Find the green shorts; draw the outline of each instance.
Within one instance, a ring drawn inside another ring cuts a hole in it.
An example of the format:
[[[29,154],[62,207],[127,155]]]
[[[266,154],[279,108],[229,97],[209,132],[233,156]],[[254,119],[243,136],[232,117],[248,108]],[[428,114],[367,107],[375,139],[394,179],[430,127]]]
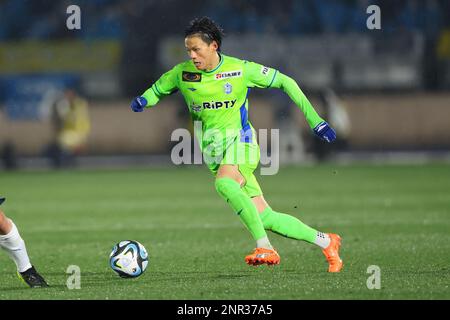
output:
[[[224,164],[238,165],[238,169],[239,171],[245,179],[245,183],[242,188],[249,197],[253,197],[262,195],[262,190],[253,172],[258,166],[260,158],[260,148],[256,141],[252,142],[241,142],[241,140],[238,136],[226,149],[222,156],[214,162],[212,161],[205,161],[208,167],[214,175],[216,175],[220,166]]]

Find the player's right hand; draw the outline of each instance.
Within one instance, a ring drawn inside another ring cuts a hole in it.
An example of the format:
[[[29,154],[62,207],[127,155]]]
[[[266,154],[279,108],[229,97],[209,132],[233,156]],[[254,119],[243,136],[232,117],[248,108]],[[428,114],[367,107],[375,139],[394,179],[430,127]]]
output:
[[[147,105],[147,101],[144,97],[140,96],[133,99],[133,101],[131,103],[131,109],[135,112],[142,112],[146,106]]]

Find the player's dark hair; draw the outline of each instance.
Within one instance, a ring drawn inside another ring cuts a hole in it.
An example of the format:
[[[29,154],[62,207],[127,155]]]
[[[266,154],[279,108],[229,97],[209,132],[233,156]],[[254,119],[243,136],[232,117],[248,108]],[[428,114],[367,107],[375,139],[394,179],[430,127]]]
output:
[[[198,34],[204,42],[205,42],[209,45],[214,41],[216,41],[218,45],[218,51],[220,51],[222,40],[222,38],[224,35],[223,29],[211,19],[205,16],[206,17],[197,18],[191,21],[189,26],[185,30],[185,37],[192,36],[190,35]]]

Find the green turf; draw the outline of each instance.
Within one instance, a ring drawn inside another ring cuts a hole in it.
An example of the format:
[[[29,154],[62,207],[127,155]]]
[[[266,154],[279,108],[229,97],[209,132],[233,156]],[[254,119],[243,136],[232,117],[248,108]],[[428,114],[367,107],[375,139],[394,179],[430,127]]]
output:
[[[327,274],[327,265],[320,250],[313,245],[269,234],[282,259],[281,265],[274,267],[248,267],[243,257],[253,249],[254,243],[238,219],[215,192],[212,178],[206,168],[202,167],[106,171],[17,172],[0,174],[0,192],[8,198],[2,209],[16,222],[26,243],[32,262],[51,284],[51,288],[30,290],[17,280],[14,265],[4,252],[0,252],[0,299],[450,299],[450,267],[450,166],[443,164],[423,166],[341,166],[329,165],[282,168],[278,175],[261,177],[260,181],[267,199],[274,209],[295,215],[307,224],[326,232],[338,232],[343,238],[342,257],[346,266],[341,274]],[[113,244],[123,239],[134,239],[144,244],[150,253],[150,267],[139,279],[119,279],[108,266],[108,257]],[[69,275],[65,272],[69,265],[78,265],[81,270],[81,290],[70,290],[65,286]],[[369,290],[366,285],[370,264],[381,267],[381,290]]]

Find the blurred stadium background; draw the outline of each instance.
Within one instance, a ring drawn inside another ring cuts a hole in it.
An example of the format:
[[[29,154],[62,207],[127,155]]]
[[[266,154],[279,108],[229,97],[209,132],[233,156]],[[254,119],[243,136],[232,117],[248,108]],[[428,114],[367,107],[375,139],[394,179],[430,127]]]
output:
[[[302,114],[283,93],[276,90],[254,90],[251,99],[250,119],[257,128],[279,128],[281,139],[281,161],[285,163],[330,159],[337,161],[353,159],[397,159],[411,161],[433,159],[449,161],[450,139],[450,5],[446,0],[413,1],[317,0],[294,1],[244,0],[218,1],[87,0],[83,1],[3,0],[0,4],[0,147],[3,169],[49,167],[48,150],[56,138],[56,127],[52,107],[65,87],[75,88],[88,104],[89,125],[87,141],[76,149],[79,166],[93,166],[168,163],[171,148],[170,133],[177,128],[189,128],[189,116],[180,95],[169,96],[157,108],[143,114],[135,114],[129,110],[130,99],[140,94],[165,71],[187,57],[184,47],[183,30],[192,18],[204,15],[210,16],[224,28],[226,36],[223,47],[224,53],[274,67],[296,79],[314,105],[337,129],[340,143],[326,150],[309,134]],[[81,30],[68,30],[66,8],[73,3],[81,7]],[[381,30],[369,30],[365,24],[369,16],[365,9],[373,3],[381,8]]]

